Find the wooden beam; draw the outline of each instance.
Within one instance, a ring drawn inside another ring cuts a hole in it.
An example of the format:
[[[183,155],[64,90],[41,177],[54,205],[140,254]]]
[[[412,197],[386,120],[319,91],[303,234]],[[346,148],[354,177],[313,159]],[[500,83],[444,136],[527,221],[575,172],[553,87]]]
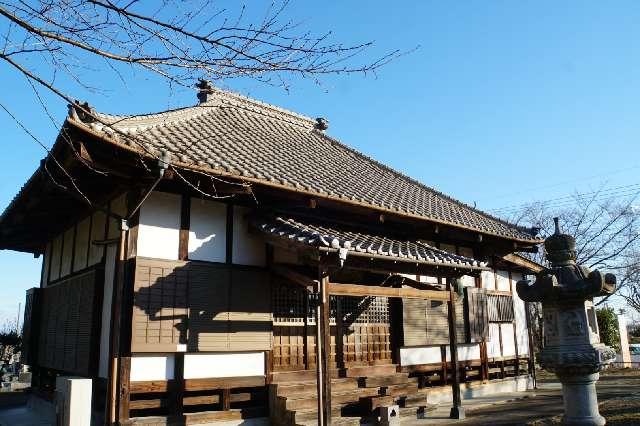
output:
[[[458,362],[457,345],[457,338],[455,293],[453,287],[454,280],[448,277],[446,284],[449,295],[448,308],[448,321],[451,363],[452,377],[452,387],[453,405],[450,412],[450,417],[456,419],[465,419],[465,414],[464,409],[462,405],[460,389],[460,374]]]
[[[179,233],[179,241],[178,258],[181,260],[187,260],[188,258],[189,231],[190,227],[190,217],[191,197],[187,194],[182,194],[181,201],[181,221]]]
[[[395,288],[354,284],[328,283],[329,294],[343,296],[355,296],[359,297],[366,296],[379,296],[397,298],[409,298],[433,300],[449,301],[450,297],[449,292],[433,290],[422,290],[411,288]],[[454,302],[457,297],[454,292]]]
[[[331,376],[329,370],[330,338],[330,305],[329,282],[328,272],[325,266],[321,264],[319,268],[319,277],[318,300],[316,308],[316,362],[317,384],[318,418],[318,426],[325,426],[331,424]]]
[[[318,288],[318,280],[315,280],[309,277],[290,268],[280,264],[273,264],[271,267],[272,272],[283,277],[287,279],[293,283],[304,287],[308,290],[312,291]]]

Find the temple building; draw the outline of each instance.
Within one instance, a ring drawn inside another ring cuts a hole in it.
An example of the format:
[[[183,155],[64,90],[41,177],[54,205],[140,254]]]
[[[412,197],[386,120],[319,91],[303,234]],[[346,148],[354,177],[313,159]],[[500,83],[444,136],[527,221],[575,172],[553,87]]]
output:
[[[378,416],[397,405],[401,418],[424,416],[431,406],[482,393],[523,389],[529,385],[532,366],[526,307],[515,291],[515,282],[542,268],[518,253],[537,251],[536,231],[515,226],[447,196],[360,153],[328,135],[328,120],[313,119],[201,83],[197,105],[150,115],[120,116],[97,112],[86,104],[73,104],[51,152],[0,217],[0,248],[32,253],[43,258],[41,279],[27,294],[24,329],[24,361],[33,368],[33,386],[42,398],[53,398],[57,376],[92,378],[92,411],[95,424],[193,424],[269,417],[272,424],[294,425],[354,421]]]

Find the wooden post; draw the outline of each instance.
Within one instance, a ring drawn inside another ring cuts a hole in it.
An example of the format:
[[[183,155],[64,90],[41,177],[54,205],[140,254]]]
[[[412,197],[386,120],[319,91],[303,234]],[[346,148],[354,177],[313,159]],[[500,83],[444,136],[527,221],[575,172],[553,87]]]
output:
[[[128,238],[128,226],[125,220],[121,220],[121,225],[118,246],[116,277],[113,288],[111,312],[111,323],[110,332],[111,336],[110,345],[110,363],[109,380],[108,414],[105,418],[107,425],[111,425],[121,420],[119,408],[120,395],[119,388],[119,383],[121,378],[120,351],[120,332],[122,296],[124,285],[126,247]]]
[[[319,272],[319,284],[318,298],[315,309],[316,329],[316,368],[318,411],[318,426],[325,426],[331,424],[331,384],[329,368],[330,334],[329,311],[329,278],[325,268],[321,266]]]
[[[183,411],[183,405],[185,385],[184,378],[184,352],[179,352],[174,354],[174,373],[172,402],[173,414],[182,415]]]
[[[530,308],[529,302],[525,302],[525,314],[527,330],[528,335],[529,351],[528,366],[529,370],[529,374],[531,374],[533,379],[534,389],[537,389],[537,385],[535,365],[535,353],[533,343],[533,339],[531,327]]]
[[[451,360],[453,405],[450,412],[450,418],[457,419],[465,419],[465,414],[464,409],[462,406],[460,390],[460,381],[458,364],[457,343],[456,317],[455,290],[452,284],[455,282],[452,278],[447,278],[446,287],[449,292],[448,313],[448,320]]]

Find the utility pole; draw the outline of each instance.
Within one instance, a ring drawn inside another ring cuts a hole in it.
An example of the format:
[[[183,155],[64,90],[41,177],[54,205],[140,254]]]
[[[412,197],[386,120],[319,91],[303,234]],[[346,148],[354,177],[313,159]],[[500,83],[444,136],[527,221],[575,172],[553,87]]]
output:
[[[20,321],[21,303],[20,301],[18,305],[18,310],[16,322],[16,334],[20,335],[19,327]]]

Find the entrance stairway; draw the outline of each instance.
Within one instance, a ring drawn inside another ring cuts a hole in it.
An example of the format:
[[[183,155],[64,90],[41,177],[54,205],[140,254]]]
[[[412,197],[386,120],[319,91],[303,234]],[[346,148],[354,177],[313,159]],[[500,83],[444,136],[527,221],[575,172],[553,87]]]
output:
[[[332,425],[358,425],[363,420],[370,420],[377,417],[379,407],[399,404],[401,418],[418,418],[427,410],[426,395],[419,391],[417,380],[408,377],[407,373],[397,372],[394,364],[371,366],[360,366],[339,370],[332,370],[331,391]],[[270,392],[271,417],[274,424],[302,426],[318,424],[315,371],[288,372],[274,373]]]

